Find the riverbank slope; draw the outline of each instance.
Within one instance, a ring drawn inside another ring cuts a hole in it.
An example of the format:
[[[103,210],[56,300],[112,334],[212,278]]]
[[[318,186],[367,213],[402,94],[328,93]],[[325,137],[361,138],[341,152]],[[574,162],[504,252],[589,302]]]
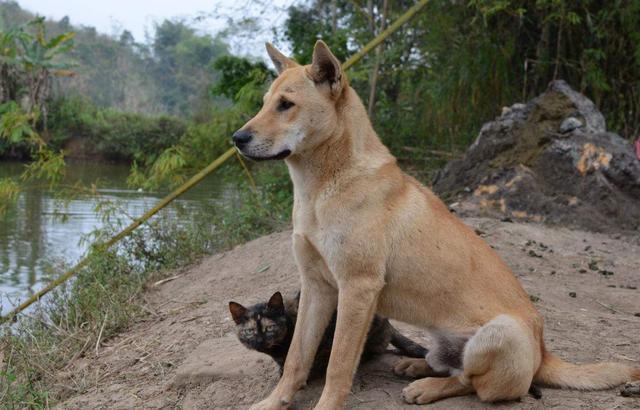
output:
[[[278,372],[270,358],[247,350],[235,338],[227,307],[230,300],[248,304],[266,300],[275,290],[290,292],[297,288],[298,279],[290,249],[290,231],[266,236],[223,253],[208,257],[196,264],[173,273],[171,280],[149,286],[145,296],[149,314],[117,337],[104,341],[86,355],[69,364],[58,376],[60,392],[65,398],[57,407],[67,409],[96,408],[244,408],[268,394],[278,380]],[[545,339],[548,348],[565,359],[580,363],[607,360],[639,365],[640,321],[640,239],[617,235],[598,234],[533,224],[503,222],[493,219],[469,218],[465,220],[494,247],[512,268],[546,319]],[[401,389],[409,382],[393,375],[390,368],[399,357],[389,354],[364,365],[357,375],[347,405],[349,409],[381,409],[416,408],[404,404],[400,397]],[[520,402],[498,404],[499,408],[640,408],[640,399],[622,397],[617,389],[595,392],[543,389],[541,401],[528,396]],[[432,408],[487,408],[475,396],[469,396],[438,401]],[[309,408],[320,395],[323,381],[314,381],[296,397],[295,408]],[[428,346],[431,340],[425,331],[398,324],[404,333]]]

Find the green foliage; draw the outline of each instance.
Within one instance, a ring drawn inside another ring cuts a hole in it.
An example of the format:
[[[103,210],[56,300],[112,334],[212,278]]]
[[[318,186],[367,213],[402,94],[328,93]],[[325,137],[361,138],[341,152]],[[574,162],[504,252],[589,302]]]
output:
[[[27,71],[66,69],[72,65],[67,62],[61,61],[56,61],[57,57],[69,52],[73,47],[72,41],[75,36],[75,32],[68,32],[60,34],[52,38],[48,38],[44,21],[44,17],[37,17],[32,20],[24,27],[20,28],[21,35],[15,36],[21,45],[21,51],[16,57],[16,61],[24,66]],[[29,29],[34,32],[32,34]]]
[[[54,136],[54,141],[59,145],[71,137],[85,139],[93,149],[93,153],[99,154],[111,159],[129,161],[137,161],[144,164],[151,164],[161,152],[177,142],[186,129],[185,123],[178,118],[166,116],[157,116],[153,117],[140,114],[123,112],[112,109],[102,109],[79,97],[55,100],[51,107],[51,130]]]
[[[197,35],[194,29],[189,27],[183,21],[165,21],[157,25],[152,50],[155,63],[152,67],[152,72],[158,83],[163,85],[159,89],[159,97],[169,113],[187,115],[194,112],[195,105],[207,97],[206,90],[208,85],[215,79],[212,65],[216,58],[228,53],[228,47],[221,39],[212,37],[208,35]]]
[[[18,196],[20,192],[20,187],[17,181],[13,179],[9,178],[0,178],[0,215],[4,215],[7,210],[8,206],[16,201]]]
[[[383,43],[376,89],[373,120],[375,128],[397,155],[409,147],[461,150],[475,137],[481,125],[499,113],[502,106],[529,99],[543,91],[551,80],[562,78],[594,100],[606,117],[610,128],[629,138],[635,138],[640,132],[640,1],[599,2],[594,0],[575,2],[563,0],[476,0],[465,2],[434,0],[420,14]],[[309,62],[315,40],[321,38],[330,43],[341,59],[356,51],[377,34],[384,19],[387,26],[416,2],[403,0],[388,2],[388,12],[384,12],[384,0],[365,1],[316,1],[290,8],[281,37],[292,45],[294,57],[305,63]],[[367,103],[376,58],[374,52],[349,71],[350,82]],[[410,161],[420,159],[412,154]]]
[[[164,185],[176,186],[220,156],[231,147],[230,136],[238,129],[259,109],[268,81],[272,78],[272,74],[262,63],[255,64],[240,58],[225,58],[219,65],[222,75],[221,80],[213,86],[214,92],[233,96],[234,104],[230,106],[212,108],[209,118],[206,122],[191,124],[177,143],[160,154],[155,162],[146,162],[147,167],[142,169],[137,166],[133,168],[129,181],[133,186],[142,186],[148,189]],[[223,78],[231,78],[236,74],[242,76],[241,80],[224,82]],[[239,172],[239,167],[235,163],[233,172]]]
[[[340,61],[345,61],[351,53],[348,46],[349,34],[349,27],[345,25],[340,27],[333,27],[331,13],[328,2],[318,2],[319,5],[307,7],[303,6],[297,7],[293,6],[289,8],[288,16],[283,35],[291,44],[293,52],[293,56],[300,64],[307,64],[311,63],[312,57],[313,46],[317,40],[321,39],[325,40],[333,52]],[[346,2],[341,2],[340,14],[353,12],[353,7]]]
[[[13,147],[20,146],[26,147],[30,144],[40,145],[42,142],[39,136],[32,126],[38,116],[38,112],[25,112],[12,100],[0,105],[0,136],[2,143],[0,146],[0,156],[6,151]]]
[[[212,94],[217,95],[224,96],[232,100],[237,101],[238,94],[243,87],[250,83],[259,83],[264,82],[265,77],[272,74],[263,62],[254,63],[244,58],[233,56],[222,56],[216,60],[213,66],[220,74],[218,79],[212,89]]]
[[[94,104],[101,108],[115,108],[121,110],[156,115],[161,113],[183,117],[188,117],[212,103],[208,89],[217,76],[211,65],[217,58],[228,53],[228,47],[221,38],[199,33],[182,20],[166,20],[157,24],[150,42],[142,42],[143,38],[135,40],[129,31],[123,31],[119,37],[99,34],[94,27],[74,26],[67,16],[58,21],[42,20],[42,27],[53,36],[45,44],[58,47],[68,44],[67,33],[74,32],[74,49],[67,51],[70,58],[58,59],[57,63],[73,64],[75,75],[57,79],[55,83],[56,97],[79,94],[85,96]],[[34,19],[34,15],[24,10],[15,2],[3,1],[0,5],[0,31],[6,33]],[[65,70],[58,70],[59,74],[71,74]]]

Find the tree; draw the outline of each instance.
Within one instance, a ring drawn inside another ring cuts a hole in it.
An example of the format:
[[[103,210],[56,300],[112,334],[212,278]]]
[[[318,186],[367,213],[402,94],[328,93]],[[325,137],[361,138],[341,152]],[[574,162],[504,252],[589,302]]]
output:
[[[193,28],[189,27],[182,21],[166,20],[157,26],[152,48],[153,57],[155,62],[153,73],[156,82],[164,85],[160,89],[160,97],[170,114],[184,115],[194,112],[199,104],[208,97],[205,84],[211,84],[215,79],[212,64],[218,57],[228,54],[228,47],[220,38],[197,34]]]
[[[74,74],[69,70],[71,64],[57,58],[69,51],[73,46],[72,38],[76,36],[74,32],[67,32],[50,39],[47,38],[43,17],[38,17],[27,24],[26,28],[21,29],[21,34],[16,36],[20,46],[20,52],[15,55],[14,62],[20,65],[27,81],[28,101],[25,111],[30,112],[38,112],[46,130],[47,108],[46,102],[51,90],[51,76],[69,76]],[[27,28],[33,29],[33,33],[26,32]]]

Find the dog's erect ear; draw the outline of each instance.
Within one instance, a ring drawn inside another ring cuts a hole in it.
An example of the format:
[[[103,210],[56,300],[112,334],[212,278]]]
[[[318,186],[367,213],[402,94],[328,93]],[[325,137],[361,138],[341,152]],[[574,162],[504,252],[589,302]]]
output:
[[[269,309],[270,310],[274,312],[284,312],[284,307],[283,298],[280,292],[278,291],[272,295],[267,304],[267,305]]]
[[[230,303],[229,301],[229,310],[235,323],[237,324],[241,324],[247,311],[247,309],[243,306],[235,302],[231,301]]]
[[[319,83],[327,83],[331,89],[331,93],[335,96],[339,95],[342,90],[343,73],[340,61],[334,56],[326,44],[322,40],[318,40],[315,45],[312,59],[311,72],[311,76],[314,82]]]
[[[275,66],[277,73],[280,74],[288,68],[294,67],[294,66],[298,65],[296,62],[289,58],[284,55],[271,44],[272,43],[265,43],[266,49],[268,54]]]

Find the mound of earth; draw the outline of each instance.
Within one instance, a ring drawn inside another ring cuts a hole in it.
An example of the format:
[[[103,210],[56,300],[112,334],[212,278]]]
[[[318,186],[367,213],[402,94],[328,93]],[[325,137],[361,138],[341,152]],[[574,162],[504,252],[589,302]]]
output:
[[[228,309],[229,300],[248,304],[264,301],[275,291],[292,292],[298,288],[298,277],[291,252],[290,231],[263,237],[227,252],[203,259],[200,263],[173,273],[172,280],[157,282],[143,295],[149,314],[118,336],[104,341],[98,347],[89,349],[55,377],[60,409],[148,409],[243,409],[267,395],[277,383],[279,372],[270,358],[244,348],[235,337]],[[578,231],[528,223],[508,223],[489,218],[465,219],[510,265],[546,320],[545,337],[547,348],[568,360],[581,363],[608,360],[639,365],[640,321],[640,258],[640,242],[637,237]],[[619,389],[595,392],[543,389],[541,401],[528,396],[519,401],[488,405],[471,396],[446,399],[429,406],[435,409],[467,408],[474,409],[494,408],[529,409],[640,408],[640,398],[622,396]],[[416,409],[401,400],[401,389],[411,381],[395,377],[391,370],[399,356],[385,354],[361,366],[357,374],[346,407],[350,409]],[[295,397],[293,409],[311,409],[320,396],[324,380],[314,380]],[[428,332],[400,323],[394,323],[403,333],[428,347],[432,340]],[[628,388],[625,394],[633,397],[633,388]]]
[[[631,143],[619,136],[606,130],[605,120],[591,100],[571,89],[565,81],[554,81],[546,92],[526,104],[516,104],[505,109],[499,118],[484,125],[475,141],[461,159],[451,161],[436,177],[433,190],[447,199],[463,214],[549,222],[602,232],[640,230],[640,162]]]

